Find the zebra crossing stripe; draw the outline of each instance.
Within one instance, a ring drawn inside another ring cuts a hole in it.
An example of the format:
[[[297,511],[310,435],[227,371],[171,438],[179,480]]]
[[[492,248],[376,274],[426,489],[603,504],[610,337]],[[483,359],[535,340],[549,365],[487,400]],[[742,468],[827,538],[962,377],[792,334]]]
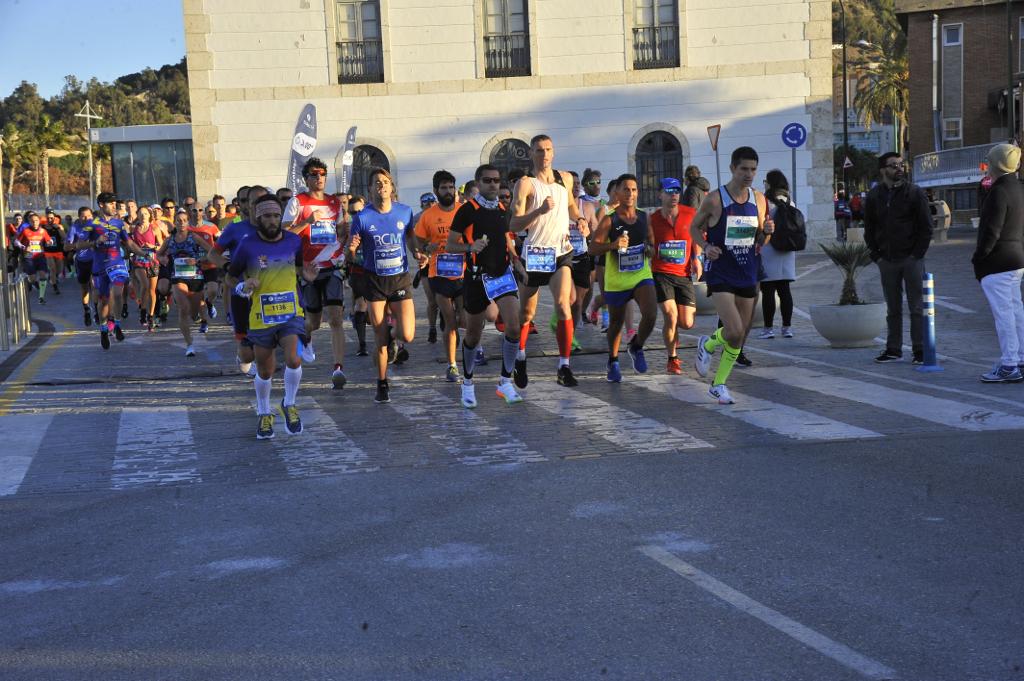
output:
[[[112,466],[111,485],[113,489],[125,489],[140,486],[202,481],[197,466],[199,457],[193,439],[187,408],[183,406],[170,407],[125,408],[121,411],[114,462]]]
[[[749,396],[730,390],[738,404],[720,407],[708,394],[708,384],[682,376],[645,376],[629,377],[628,383],[639,385],[653,392],[667,394],[673,399],[706,409],[795,440],[839,440],[883,437],[882,434],[828,418],[814,413],[771,401]]]
[[[303,426],[303,433],[298,436],[291,436],[286,432],[281,419],[277,419],[276,436],[272,441],[275,450],[285,465],[289,476],[298,478],[322,474],[369,472],[379,470],[379,466],[371,464],[367,453],[339,428],[334,420],[328,415],[313,398],[300,398],[297,402]]]
[[[0,436],[3,440],[4,450],[0,457],[0,496],[12,495],[17,492],[32,462],[53,419],[53,414],[24,414],[24,415],[0,417]]]
[[[744,372],[802,389],[865,404],[884,410],[925,420],[948,427],[972,431],[1015,430],[1024,429],[1024,417],[979,407],[971,404],[935,397],[926,394],[890,388],[877,384],[850,379],[801,367],[788,366],[748,369]]]
[[[503,463],[521,463],[547,461],[547,458],[504,430],[488,423],[481,415],[463,407],[460,403],[438,391],[404,386],[402,382],[392,380],[392,385],[400,390],[388,405],[406,419],[424,426],[422,433],[461,464],[472,465]],[[492,399],[501,409],[506,407],[501,399],[491,394],[491,384],[481,381],[477,386],[481,388],[478,400]],[[507,408],[519,409],[522,405]]]
[[[641,453],[656,452],[669,452],[687,449],[714,448],[711,444],[680,430],[623,408],[614,406],[602,400],[579,391],[565,388],[549,382],[531,382],[528,389],[526,400],[532,405],[572,421],[586,432],[599,436],[625,449]]]

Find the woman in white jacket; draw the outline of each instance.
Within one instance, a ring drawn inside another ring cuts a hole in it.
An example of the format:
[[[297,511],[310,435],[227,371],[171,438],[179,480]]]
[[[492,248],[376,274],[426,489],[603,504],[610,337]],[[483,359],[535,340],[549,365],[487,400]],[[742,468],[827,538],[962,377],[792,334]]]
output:
[[[764,327],[758,335],[759,339],[770,339],[775,337],[774,320],[776,309],[776,293],[779,298],[782,318],[781,335],[785,338],[792,338],[791,322],[794,305],[789,283],[796,280],[795,271],[796,251],[780,251],[774,248],[770,239],[761,252],[761,260],[764,277],[760,281]],[[765,194],[769,202],[769,213],[774,221],[778,205],[784,202],[791,204],[788,180],[780,170],[774,169],[767,173],[765,184]]]

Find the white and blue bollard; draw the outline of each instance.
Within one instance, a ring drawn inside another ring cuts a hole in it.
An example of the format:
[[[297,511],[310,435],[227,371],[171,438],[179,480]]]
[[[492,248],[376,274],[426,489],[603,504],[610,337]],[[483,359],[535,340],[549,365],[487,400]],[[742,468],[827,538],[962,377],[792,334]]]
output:
[[[924,358],[924,364],[917,367],[917,371],[926,372],[939,372],[944,370],[938,363],[936,348],[935,311],[934,276],[930,273],[925,273],[923,280],[923,314],[925,319]]]

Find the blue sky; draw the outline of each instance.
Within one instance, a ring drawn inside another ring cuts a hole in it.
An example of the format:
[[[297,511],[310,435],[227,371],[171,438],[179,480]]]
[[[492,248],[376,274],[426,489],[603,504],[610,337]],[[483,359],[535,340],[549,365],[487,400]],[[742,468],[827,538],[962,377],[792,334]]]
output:
[[[5,45],[0,62],[0,98],[6,97],[23,80],[36,83],[44,99],[60,92],[65,75],[72,74],[84,82],[94,77],[107,83],[123,75],[180,61],[185,54],[182,0],[138,0],[131,2],[120,0],[0,0],[0,45]]]

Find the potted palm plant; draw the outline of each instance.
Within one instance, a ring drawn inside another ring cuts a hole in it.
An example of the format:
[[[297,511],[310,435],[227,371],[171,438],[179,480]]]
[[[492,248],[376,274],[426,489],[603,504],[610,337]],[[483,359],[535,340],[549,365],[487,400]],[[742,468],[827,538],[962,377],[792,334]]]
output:
[[[886,309],[884,303],[870,303],[861,300],[857,292],[856,278],[861,269],[872,263],[868,247],[863,243],[821,244],[822,249],[844,275],[842,290],[837,304],[810,306],[811,321],[818,332],[835,348],[868,347],[876,343],[874,339],[885,329]]]

